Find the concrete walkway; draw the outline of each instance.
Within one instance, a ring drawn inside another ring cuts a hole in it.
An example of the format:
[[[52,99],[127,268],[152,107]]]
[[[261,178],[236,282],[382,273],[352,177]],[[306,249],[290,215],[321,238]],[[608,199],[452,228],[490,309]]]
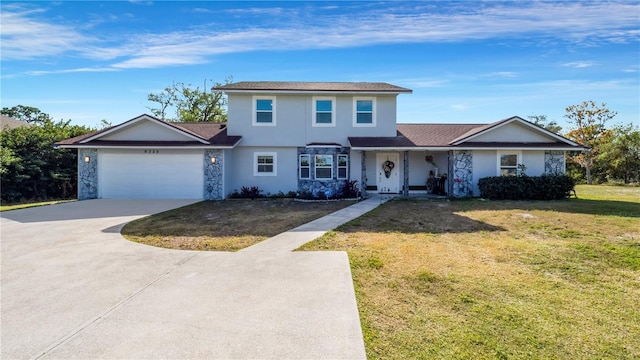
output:
[[[0,359],[267,359],[366,359],[364,345],[348,258],[345,252],[290,252],[295,248],[375,208],[388,199],[375,196],[237,253],[184,251],[156,248],[127,241],[120,234],[121,226],[134,219],[187,204],[179,201],[91,200],[1,213],[1,348]]]
[[[242,250],[239,252],[275,252],[292,251],[309,242],[342,225],[363,215],[376,208],[393,197],[393,195],[389,196],[374,194],[362,201],[310,222],[249,247]]]

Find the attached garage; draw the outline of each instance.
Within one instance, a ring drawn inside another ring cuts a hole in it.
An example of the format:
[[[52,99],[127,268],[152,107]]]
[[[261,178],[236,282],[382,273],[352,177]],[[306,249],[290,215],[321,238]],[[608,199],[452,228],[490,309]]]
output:
[[[113,127],[61,141],[56,146],[78,150],[78,200],[102,198],[159,199],[193,199],[216,200],[224,199],[227,192],[224,182],[225,152],[235,147],[241,141],[241,136],[231,136],[227,134],[226,124],[212,123],[170,123],[145,114]]]
[[[98,152],[98,197],[103,198],[144,198],[163,199],[168,198],[179,199],[199,199],[203,197],[203,160],[204,156],[202,150],[168,150],[162,149],[110,150],[103,149]]]

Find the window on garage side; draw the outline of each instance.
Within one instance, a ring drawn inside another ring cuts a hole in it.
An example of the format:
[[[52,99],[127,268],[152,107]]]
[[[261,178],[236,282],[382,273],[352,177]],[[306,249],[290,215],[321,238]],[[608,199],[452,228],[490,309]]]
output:
[[[498,171],[500,176],[513,176],[518,175],[518,165],[520,162],[520,152],[498,152],[498,159],[499,167]]]
[[[277,157],[276,153],[266,153],[258,152],[254,154],[254,176],[273,176],[277,175]]]
[[[315,179],[321,180],[324,179],[333,179],[333,155],[315,155]]]
[[[310,179],[310,155],[308,154],[301,154],[299,157],[299,178],[302,179]]]
[[[348,155],[343,154],[339,154],[337,157],[337,179],[347,179],[348,177]]]

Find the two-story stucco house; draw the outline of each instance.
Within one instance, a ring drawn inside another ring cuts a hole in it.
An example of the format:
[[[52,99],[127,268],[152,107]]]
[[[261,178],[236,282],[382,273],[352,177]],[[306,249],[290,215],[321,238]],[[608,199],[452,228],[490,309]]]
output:
[[[238,82],[214,88],[228,95],[228,122],[224,124],[198,123],[169,123],[148,115],[142,115],[114,127],[60,142],[57,146],[79,149],[78,167],[79,199],[102,198],[178,198],[223,199],[242,186],[257,186],[266,193],[297,191],[315,194],[339,193],[347,181],[357,181],[361,189],[371,192],[409,194],[410,190],[438,189],[438,193],[458,197],[479,195],[477,183],[481,177],[514,174],[522,163],[528,175],[565,172],[565,151],[584,149],[581,145],[515,116],[490,124],[397,124],[396,99],[398,95],[411,94],[411,90],[386,83],[338,82]]]

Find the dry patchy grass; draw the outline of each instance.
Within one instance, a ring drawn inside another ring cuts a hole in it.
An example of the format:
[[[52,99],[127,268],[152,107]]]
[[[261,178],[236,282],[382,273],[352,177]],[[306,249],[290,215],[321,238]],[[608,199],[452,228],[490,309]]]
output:
[[[372,359],[504,359],[510,358],[609,359],[640,358],[640,211],[640,188],[608,189],[619,194],[606,201],[586,188],[578,187],[578,199],[549,202],[481,201],[477,200],[447,201],[400,200],[391,202],[303,247],[304,250],[346,250],[349,254],[368,356]]]
[[[126,225],[122,230],[123,236],[130,240],[154,246],[177,249],[200,250],[235,251],[249,246],[345,207],[354,203],[349,201],[325,202],[297,202],[290,199],[267,199],[265,200],[242,200],[206,201],[137,220]]]
[[[76,200],[50,200],[52,201],[34,202],[16,203],[4,204],[0,204],[0,212],[7,211],[23,209],[34,207],[38,207],[43,206],[59,204],[61,203],[74,201]]]

